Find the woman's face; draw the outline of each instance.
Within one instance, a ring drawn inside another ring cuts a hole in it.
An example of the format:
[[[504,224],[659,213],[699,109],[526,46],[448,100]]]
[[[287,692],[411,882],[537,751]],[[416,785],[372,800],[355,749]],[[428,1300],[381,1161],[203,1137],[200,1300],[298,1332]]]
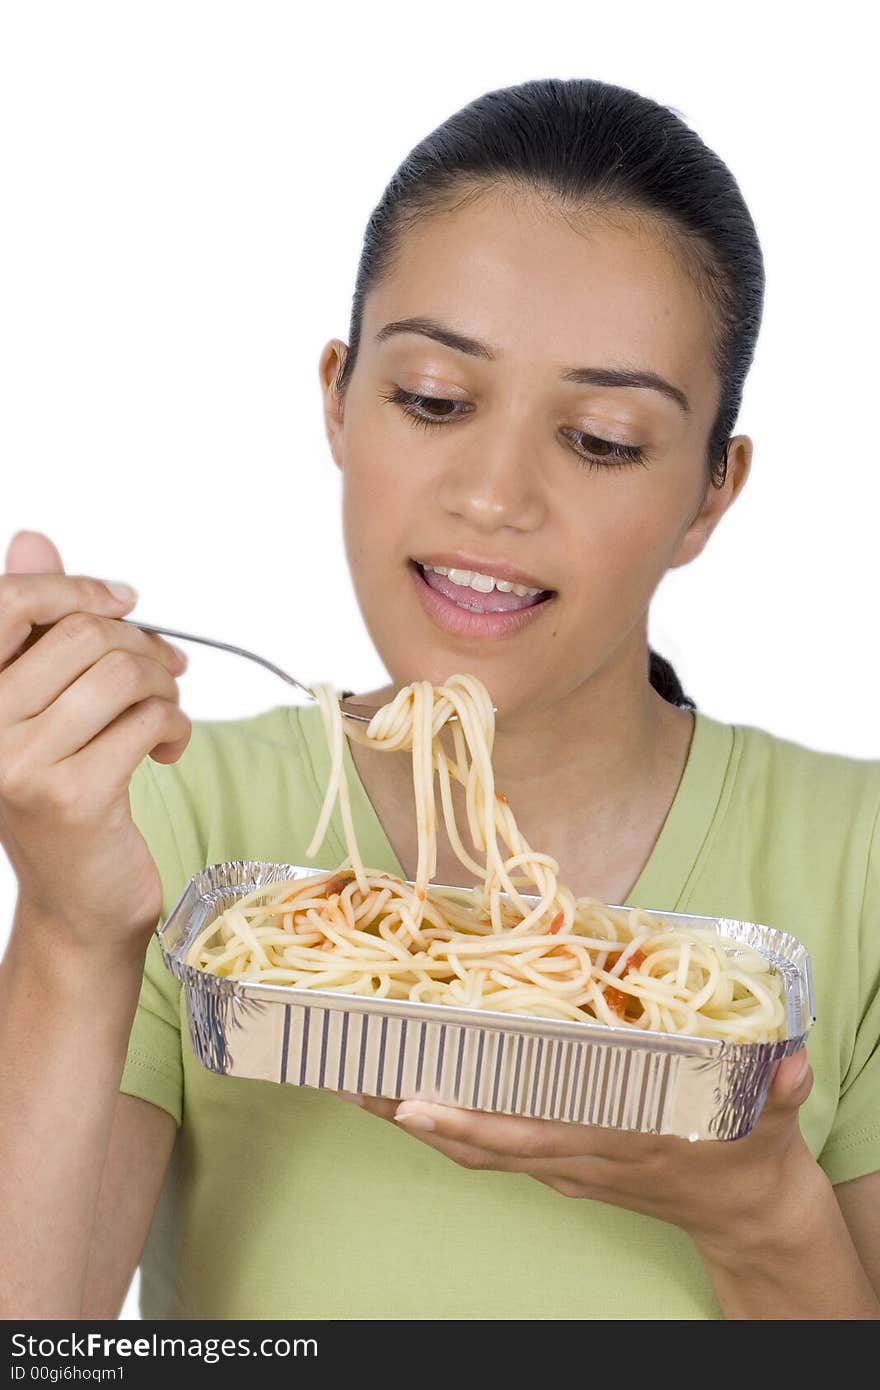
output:
[[[345,543],[358,601],[374,643],[396,687],[421,678],[440,685],[453,672],[471,672],[486,684],[501,715],[551,705],[567,697],[631,648],[644,652],[648,604],[664,572],[695,557],[747,474],[751,444],[741,436],[730,447],[727,484],[710,488],[704,450],[719,398],[706,306],[665,240],[648,220],[625,215],[575,226],[537,201],[496,191],[452,212],[435,216],[407,236],[393,271],[366,298],[358,359],[341,407],[331,388],[346,349],[337,339],[325,346],[321,362],[328,434],[342,476]],[[412,317],[428,321],[485,346],[462,350],[422,332],[386,329]],[[608,372],[652,373],[671,389],[608,383]],[[506,587],[517,580],[550,596],[537,602]]]

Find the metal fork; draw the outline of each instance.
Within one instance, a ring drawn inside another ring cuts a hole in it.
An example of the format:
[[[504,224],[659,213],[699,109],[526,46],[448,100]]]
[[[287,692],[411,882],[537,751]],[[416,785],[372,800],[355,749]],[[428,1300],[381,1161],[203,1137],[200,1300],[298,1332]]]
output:
[[[230,652],[258,663],[301,691],[316,703],[316,697],[311,690],[279,667],[267,659],[246,649],[221,641],[161,627],[130,619],[120,620],[147,632],[152,632],[166,637],[199,643]],[[340,703],[345,716],[359,722],[369,723],[377,709],[360,704],[351,707],[348,699]]]
[[[279,667],[267,659],[246,649],[217,640],[152,625],[131,619],[121,620],[146,632],[150,632],[172,638],[200,643],[236,654],[258,663],[301,691],[316,703],[316,697],[311,690]],[[369,723],[378,708],[359,704],[352,705],[348,698],[339,703],[346,717],[360,722]],[[457,720],[457,715],[452,714],[450,720]]]

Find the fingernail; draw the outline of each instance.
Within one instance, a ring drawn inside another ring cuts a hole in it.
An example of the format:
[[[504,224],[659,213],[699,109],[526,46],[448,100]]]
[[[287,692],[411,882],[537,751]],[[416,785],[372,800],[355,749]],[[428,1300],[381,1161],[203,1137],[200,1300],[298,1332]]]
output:
[[[394,1114],[394,1119],[410,1128],[428,1131],[436,1129],[435,1120],[423,1112],[410,1110],[402,1107]]]
[[[137,598],[137,591],[129,585],[121,582],[114,582],[104,581],[106,586],[118,601],[129,603]]]
[[[342,1091],[337,1091],[336,1093],[340,1098],[353,1104],[362,1107],[364,1102],[364,1097],[359,1094]]]
[[[188,655],[181,649],[173,643],[169,643],[169,645],[184,667],[188,666],[189,662]]]
[[[810,1063],[808,1058],[805,1054],[802,1064],[799,1069],[793,1083],[794,1090],[801,1085],[804,1080],[809,1069]]]

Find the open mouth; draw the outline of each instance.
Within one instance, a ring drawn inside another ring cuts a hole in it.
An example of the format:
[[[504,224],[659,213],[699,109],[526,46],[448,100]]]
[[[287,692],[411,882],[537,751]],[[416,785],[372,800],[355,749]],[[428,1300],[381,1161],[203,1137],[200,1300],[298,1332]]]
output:
[[[530,586],[514,581],[501,580],[490,574],[425,563],[410,559],[408,565],[418,600],[424,612],[433,625],[454,638],[479,641],[512,638],[542,619],[544,614],[552,610],[558,591]]]
[[[555,590],[543,590],[499,579],[481,572],[426,565],[414,560],[410,564],[415,567],[426,585],[466,611],[480,614],[521,612],[547,601],[554,595]]]

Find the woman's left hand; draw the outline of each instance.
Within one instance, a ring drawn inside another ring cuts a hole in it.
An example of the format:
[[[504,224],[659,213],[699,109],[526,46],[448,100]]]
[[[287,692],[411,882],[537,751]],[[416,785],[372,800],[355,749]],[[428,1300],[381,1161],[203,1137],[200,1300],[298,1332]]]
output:
[[[378,1116],[395,1121],[415,1137],[467,1169],[525,1173],[570,1198],[589,1198],[620,1206],[675,1224],[690,1233],[700,1245],[727,1247],[732,1237],[746,1249],[751,1240],[772,1237],[772,1227],[785,1220],[828,1183],[800,1135],[798,1110],[811,1092],[813,1078],[805,1050],[779,1063],[764,1108],[751,1134],[733,1142],[697,1142],[563,1122],[481,1112],[419,1101],[399,1101],[347,1096]]]

